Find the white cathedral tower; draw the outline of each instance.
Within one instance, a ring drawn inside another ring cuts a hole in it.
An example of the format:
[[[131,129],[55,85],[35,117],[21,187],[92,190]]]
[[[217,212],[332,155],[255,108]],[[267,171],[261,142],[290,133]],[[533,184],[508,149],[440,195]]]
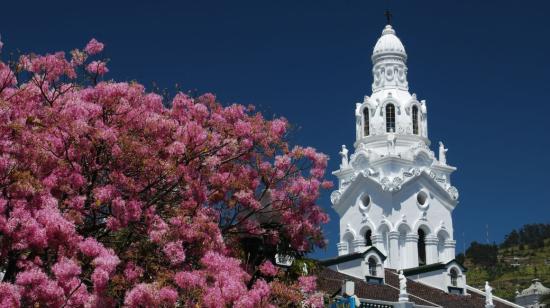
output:
[[[362,254],[375,247],[378,257],[372,260],[365,258],[361,262],[376,273],[375,262],[379,268],[410,269],[432,264],[449,264],[442,271],[448,270],[455,257],[455,241],[453,237],[452,213],[458,202],[458,191],[451,183],[451,174],[457,169],[447,164],[445,157],[447,150],[440,141],[438,157],[430,150],[427,121],[428,117],[426,102],[410,92],[407,77],[407,55],[404,47],[391,25],[386,25],[372,53],[373,71],[372,94],[355,106],[356,134],[353,154],[348,158],[348,149],[342,145],[340,169],[332,173],[339,178],[338,189],[331,193],[333,207],[340,217],[340,237],[337,243],[339,258]],[[462,277],[463,266],[455,265],[453,276],[455,287],[457,276]],[[451,285],[450,277],[438,277],[449,281],[441,281],[441,289],[447,289],[444,285]],[[357,276],[370,275],[363,272]]]

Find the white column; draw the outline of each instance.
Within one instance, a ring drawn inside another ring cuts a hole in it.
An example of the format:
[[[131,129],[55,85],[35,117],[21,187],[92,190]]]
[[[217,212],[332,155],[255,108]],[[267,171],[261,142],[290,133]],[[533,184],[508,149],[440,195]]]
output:
[[[389,231],[389,251],[390,267],[394,269],[398,269],[400,267],[399,264],[399,232],[395,231],[391,231],[390,233]]]
[[[371,236],[372,245],[375,247],[387,257],[388,256],[388,252],[385,250],[383,236],[380,234],[375,234]]]
[[[426,264],[430,264],[437,263],[438,261],[438,239],[436,236],[432,235],[428,235],[425,239],[426,253]]]
[[[454,259],[455,257],[455,252],[456,242],[455,240],[447,239],[444,244],[444,254],[445,258],[444,262],[448,262]]]
[[[366,250],[366,241],[363,239],[357,239],[353,241],[353,252],[362,252]]]
[[[416,267],[419,265],[418,260],[418,241],[419,237],[418,235],[413,233],[408,233],[410,234],[407,234],[405,239],[406,259],[405,264],[406,268]]]
[[[384,243],[384,239],[383,235],[379,234],[375,234],[371,236],[372,245],[375,247],[386,256],[386,259],[384,260],[384,264],[386,267],[389,266],[389,256],[388,251],[386,251]]]
[[[346,242],[339,242],[341,243],[337,243],[338,254],[339,256],[344,255],[348,253],[348,243]]]

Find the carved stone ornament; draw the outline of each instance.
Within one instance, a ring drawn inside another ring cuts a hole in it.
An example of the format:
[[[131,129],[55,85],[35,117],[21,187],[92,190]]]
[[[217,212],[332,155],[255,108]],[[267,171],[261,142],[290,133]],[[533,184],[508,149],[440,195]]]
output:
[[[369,159],[367,156],[365,150],[360,152],[352,155],[351,164],[352,168],[356,170],[364,170],[368,168],[369,164]]]
[[[340,191],[336,190],[332,192],[330,196],[331,202],[334,205],[336,205],[339,201],[342,195]]]
[[[403,183],[403,178],[402,178],[398,176],[391,179],[387,177],[384,177],[380,182],[384,191],[388,191],[392,192],[400,190]]]
[[[375,169],[369,168],[367,170],[369,176],[373,177],[377,177],[379,174],[379,172],[374,170]]]
[[[398,123],[397,128],[397,132],[400,134],[405,134],[405,128],[400,124],[402,123]]]
[[[450,186],[447,190],[452,200],[457,200],[459,196],[459,192],[458,191],[454,186]]]
[[[427,220],[427,213],[426,211],[422,211],[419,218],[419,221],[423,221],[426,222]]]

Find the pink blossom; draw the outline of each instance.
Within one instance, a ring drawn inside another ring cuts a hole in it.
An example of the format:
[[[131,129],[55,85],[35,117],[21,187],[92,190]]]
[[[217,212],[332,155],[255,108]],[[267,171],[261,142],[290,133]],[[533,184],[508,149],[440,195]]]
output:
[[[170,242],[165,245],[163,249],[163,251],[166,256],[169,260],[172,265],[176,265],[181,263],[185,261],[185,253],[182,246],[183,241],[177,241],[173,242]]]
[[[170,287],[164,287],[159,290],[158,295],[159,299],[159,303],[162,305],[175,306],[176,303],[178,298],[178,293],[174,288]]]
[[[235,124],[236,134],[239,136],[247,136],[252,133],[252,126],[248,123],[244,121],[240,120],[238,120]]]
[[[174,141],[167,149],[170,154],[177,155],[181,155],[185,153],[186,148],[184,143],[178,141]]]
[[[124,302],[125,305],[131,307],[154,307],[158,305],[158,301],[156,291],[152,285],[143,283],[137,285],[129,291],[126,295]]]
[[[0,63],[0,88],[8,87],[12,87],[16,85],[17,84],[17,80],[14,73],[11,70],[8,66],[2,63]],[[1,50],[1,45],[0,47],[0,52]]]
[[[84,50],[84,51],[90,55],[94,55],[101,52],[103,50],[104,46],[104,44],[100,42],[99,42],[94,38],[89,41]]]
[[[176,283],[180,288],[185,289],[193,288],[198,287],[204,287],[206,284],[206,278],[203,274],[202,272],[196,271],[191,272],[187,272],[183,271],[185,272],[180,272],[175,275],[174,279]]]
[[[52,267],[52,271],[60,282],[66,282],[71,279],[77,276],[81,273],[81,269],[79,265],[73,260],[63,257]]]
[[[312,292],[316,290],[316,277],[314,276],[300,276],[298,279],[299,284],[301,289],[305,292],[307,293]]]
[[[105,62],[101,61],[93,61],[86,66],[86,69],[89,73],[94,74],[100,75],[100,76],[105,74],[110,71],[109,70],[107,67]]]
[[[258,279],[254,284],[253,288],[237,300],[236,307],[251,308],[259,307],[263,306],[262,303],[267,303],[269,298],[270,293],[271,291],[269,285],[262,279]]]
[[[124,275],[128,282],[133,283],[139,279],[142,275],[144,271],[141,267],[137,266],[134,262],[129,262],[126,267],[124,271]]]
[[[62,289],[42,271],[36,268],[28,270],[19,273],[16,278],[16,284],[24,289],[23,290],[22,295],[36,303],[41,303],[47,306],[60,306],[63,301],[63,297],[64,293]]]
[[[44,79],[48,82],[53,82],[59,80],[62,76],[66,76],[70,78],[76,78],[76,73],[73,67],[65,58],[65,52],[58,52],[54,54],[49,54],[44,56],[28,57],[22,57],[23,62],[25,67],[31,72],[36,74],[40,74],[44,77],[39,77]]]
[[[307,307],[316,308],[320,308],[325,307],[323,293],[319,292],[317,292],[313,294],[309,296],[308,296],[304,302],[304,306]]]
[[[102,292],[106,289],[109,278],[109,273],[103,269],[99,268],[98,268],[92,273],[91,277],[92,283],[93,281],[94,289],[98,292]]]
[[[147,284],[143,283],[137,285],[128,292],[125,297],[124,304],[129,307],[155,307],[159,306],[166,307],[175,307],[178,298],[178,294],[176,290],[170,287],[165,287],[158,290],[156,286],[152,284]]]
[[[107,186],[97,187],[94,191],[94,195],[97,201],[103,203],[105,203],[114,199],[116,192],[116,188],[112,185],[105,185]]]
[[[87,58],[87,54],[86,53],[76,49],[71,51],[71,63],[73,66],[77,66],[81,65],[85,62]]]
[[[8,283],[0,282],[0,307],[12,308],[16,308],[20,307],[21,295],[18,287],[12,284]]]
[[[86,62],[89,57],[102,51],[104,45],[93,39],[83,51],[72,50],[69,61],[63,52],[41,55],[22,55],[17,66],[22,72],[16,78],[8,65],[0,61],[0,183],[8,195],[0,195],[0,233],[10,240],[2,246],[2,255],[14,255],[17,268],[8,282],[0,283],[0,306],[16,306],[36,303],[41,306],[94,307],[112,307],[124,301],[126,305],[182,306],[229,307],[267,307],[278,302],[277,294],[265,280],[277,275],[277,268],[268,260],[250,260],[239,243],[243,238],[256,237],[262,239],[260,248],[273,250],[285,241],[293,252],[306,253],[326,244],[321,227],[329,218],[317,202],[321,192],[331,186],[324,179],[328,157],[309,147],[290,146],[286,137],[288,122],[283,118],[268,120],[251,106],[223,105],[211,93],[193,97],[179,92],[171,101],[159,94],[147,92],[145,87],[137,82],[98,81],[96,77],[107,72],[106,63],[101,61]],[[304,303],[318,304],[314,278],[300,278]],[[294,287],[296,282],[290,279],[280,283]]]
[[[103,245],[98,242],[93,238],[88,238],[78,244],[78,246],[81,252],[85,255],[89,257],[93,257],[97,256],[104,251],[104,249]]]
[[[276,119],[272,121],[271,122],[271,129],[276,135],[281,136],[286,132],[287,126],[287,122],[283,119]]]
[[[270,261],[266,260],[259,266],[259,269],[262,274],[266,276],[274,276],[277,274],[278,270],[278,268],[273,265]]]

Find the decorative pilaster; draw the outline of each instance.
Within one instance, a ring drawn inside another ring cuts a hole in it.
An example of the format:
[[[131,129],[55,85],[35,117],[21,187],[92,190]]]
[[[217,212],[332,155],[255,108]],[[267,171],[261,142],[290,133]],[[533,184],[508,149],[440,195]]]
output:
[[[366,250],[366,243],[364,239],[357,239],[355,240],[354,240],[352,244],[353,244],[353,252],[362,252]],[[352,253],[351,250],[350,253]]]
[[[425,239],[426,255],[426,264],[430,264],[437,263],[438,261],[438,240],[437,236],[432,235],[428,235]]]
[[[339,256],[344,255],[348,253],[348,243],[346,242],[341,242],[337,243],[338,254]]]
[[[417,267],[419,265],[418,258],[418,241],[419,237],[418,235],[413,233],[406,234],[405,241],[406,256],[405,263],[405,268]]]
[[[388,252],[386,250],[384,246],[383,236],[379,234],[375,234],[371,236],[372,245],[375,247],[385,255],[388,256]]]
[[[445,258],[444,262],[447,262],[453,260],[455,257],[455,252],[456,242],[455,240],[447,239],[444,243],[444,254]]]
[[[395,231],[391,231],[390,233],[389,231],[389,249],[390,253],[389,255],[390,263],[390,267],[396,269],[400,268],[399,263],[399,232]]]

